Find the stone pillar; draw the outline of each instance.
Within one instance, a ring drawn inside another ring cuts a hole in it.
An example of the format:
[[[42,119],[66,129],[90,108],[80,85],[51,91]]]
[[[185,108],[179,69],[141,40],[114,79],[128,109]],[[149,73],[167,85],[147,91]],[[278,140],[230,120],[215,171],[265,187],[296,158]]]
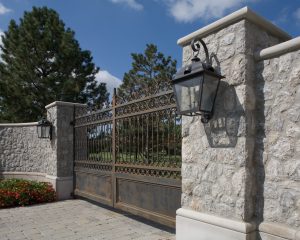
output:
[[[207,45],[214,68],[227,78],[222,80],[216,102],[214,116],[208,124],[202,124],[199,117],[183,117],[182,161],[182,207],[177,211],[176,226],[176,240],[201,240],[207,239],[211,240],[256,239],[256,205],[257,181],[259,177],[256,173],[256,155],[263,153],[256,135],[259,128],[256,123],[257,114],[256,96],[257,98],[255,71],[256,66],[254,56],[256,52],[289,39],[288,35],[269,22],[254,13],[246,7],[219,20],[177,41],[183,48],[183,65],[188,64],[192,56],[189,44],[194,37],[202,38]]]
[[[53,124],[51,145],[52,147],[51,156],[48,157],[47,162],[45,167],[46,173],[46,177],[51,181],[53,185],[56,190],[57,194],[59,200],[66,199],[70,198],[72,194],[73,190],[73,178],[74,142],[74,128],[72,123],[74,120],[74,112],[75,106],[85,106],[87,105],[74,103],[62,102],[57,101],[50,104],[45,107],[47,111],[47,119]]]

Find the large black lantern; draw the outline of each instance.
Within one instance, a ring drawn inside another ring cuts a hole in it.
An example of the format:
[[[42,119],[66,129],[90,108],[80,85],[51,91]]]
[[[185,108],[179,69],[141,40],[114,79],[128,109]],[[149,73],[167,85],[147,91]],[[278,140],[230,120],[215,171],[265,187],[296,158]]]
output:
[[[176,100],[178,113],[182,115],[186,115],[190,116],[201,115],[201,121],[206,124],[213,115],[214,106],[220,82],[220,80],[224,77],[217,73],[210,63],[208,52],[206,45],[203,40],[199,39],[200,40],[192,40],[191,47],[194,53],[191,64],[188,65],[181,68],[175,75],[172,82]],[[200,46],[199,41],[204,49],[206,56],[206,62],[201,62],[198,56],[200,50]]]
[[[51,139],[52,135],[51,132],[52,134],[52,125],[47,119],[43,118],[38,122],[37,129],[38,137],[41,138],[47,138]]]

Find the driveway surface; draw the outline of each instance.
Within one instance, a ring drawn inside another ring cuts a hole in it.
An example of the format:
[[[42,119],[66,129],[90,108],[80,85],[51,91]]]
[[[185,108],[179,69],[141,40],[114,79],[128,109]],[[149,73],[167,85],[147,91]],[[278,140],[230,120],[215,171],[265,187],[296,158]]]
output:
[[[175,234],[137,220],[120,213],[118,213],[83,200],[68,200],[64,201],[27,207],[12,208],[0,210],[0,239],[21,240],[32,239],[41,240],[45,239],[49,240],[64,239],[74,240],[78,239],[87,240],[93,239],[120,240],[127,240],[131,239],[142,240],[175,240]]]

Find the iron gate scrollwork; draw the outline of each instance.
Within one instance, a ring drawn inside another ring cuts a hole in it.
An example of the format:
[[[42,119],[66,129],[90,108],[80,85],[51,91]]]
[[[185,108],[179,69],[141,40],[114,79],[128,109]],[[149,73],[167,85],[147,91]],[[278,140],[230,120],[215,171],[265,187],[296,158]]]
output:
[[[176,108],[173,90],[168,89],[158,92],[143,92],[139,95],[133,95],[125,100],[115,94],[111,105],[107,104],[100,110],[91,110],[87,108],[76,106],[75,111],[75,163],[74,167],[75,175],[75,195],[82,196],[113,207],[133,213],[166,225],[175,227],[175,211],[180,207],[181,189],[181,117],[176,114]]]

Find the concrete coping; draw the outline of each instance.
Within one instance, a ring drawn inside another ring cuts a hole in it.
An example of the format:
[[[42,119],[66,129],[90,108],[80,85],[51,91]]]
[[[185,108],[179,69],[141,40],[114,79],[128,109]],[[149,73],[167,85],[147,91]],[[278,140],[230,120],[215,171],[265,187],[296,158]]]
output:
[[[262,232],[280,237],[285,239],[298,240],[300,239],[300,230],[298,231],[295,229],[293,229],[285,225],[274,223],[262,222],[258,227],[260,232]]]
[[[78,106],[87,107],[87,105],[85,104],[78,103],[66,102],[60,101],[56,101],[54,102],[49,104],[44,107],[47,109],[48,109],[55,106]]]
[[[197,212],[196,211],[182,208],[181,208],[176,211],[176,215],[180,216],[196,220],[196,221],[200,221],[205,223],[217,226],[235,231],[243,233],[248,233],[252,232],[256,230],[256,224],[252,223],[242,222],[225,218],[220,217],[208,214]]]
[[[33,126],[37,126],[38,124],[38,122],[29,122],[27,123],[4,123],[0,124],[0,127],[24,127]]]
[[[26,176],[36,176],[45,177],[46,175],[46,173],[36,172],[16,172],[8,171],[6,172],[0,172],[0,175],[4,175],[19,176],[19,175]]]
[[[269,21],[257,14],[248,7],[245,7],[224,17],[186,36],[181,38],[177,41],[177,45],[184,46],[188,44],[195,38],[201,38],[217,30],[219,30],[243,19],[246,19],[252,22],[266,30],[268,32],[281,39],[286,41],[291,39],[291,36],[287,33]]]
[[[277,57],[286,53],[291,52],[296,50],[300,50],[300,36],[298,37],[297,37],[288,41],[275,45],[271,47],[266,48],[262,50],[255,55],[255,59],[258,61],[272,58]]]

